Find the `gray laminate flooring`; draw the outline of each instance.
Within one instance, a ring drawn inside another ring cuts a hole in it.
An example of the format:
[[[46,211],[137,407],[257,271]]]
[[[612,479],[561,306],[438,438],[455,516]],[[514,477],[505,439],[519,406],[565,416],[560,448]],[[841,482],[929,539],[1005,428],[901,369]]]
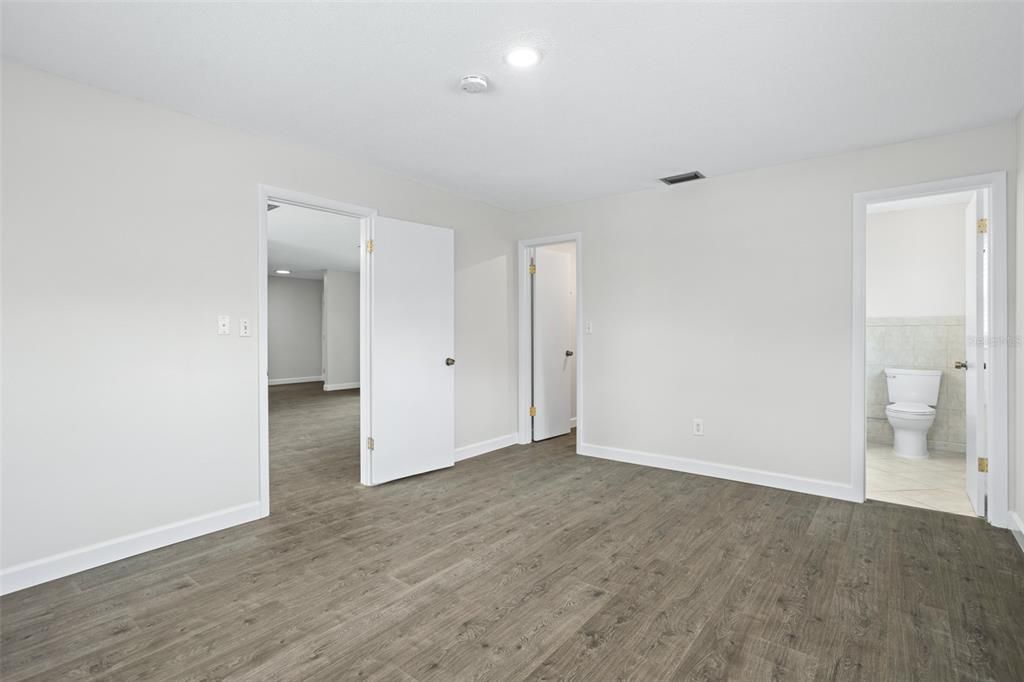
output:
[[[575,456],[572,436],[507,449],[459,463],[453,468],[370,489],[358,485],[358,394],[353,391],[324,394],[318,384],[272,388],[272,514],[270,518],[151,552],[7,596],[2,601],[2,679],[247,680],[685,679],[702,680],[1024,680],[1024,558],[1007,531],[990,528],[977,519],[877,502],[855,504],[725,481]]]

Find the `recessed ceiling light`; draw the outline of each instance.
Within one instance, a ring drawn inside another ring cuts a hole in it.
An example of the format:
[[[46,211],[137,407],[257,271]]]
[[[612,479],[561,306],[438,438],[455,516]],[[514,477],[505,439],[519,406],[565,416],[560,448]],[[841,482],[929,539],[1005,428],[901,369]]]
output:
[[[512,66],[522,68],[526,68],[534,66],[539,63],[541,57],[540,53],[537,49],[530,47],[518,47],[511,50],[507,53],[505,58],[507,63]]]
[[[291,271],[286,269],[277,269],[279,270],[275,270],[275,274],[283,275],[287,275],[291,274]]]

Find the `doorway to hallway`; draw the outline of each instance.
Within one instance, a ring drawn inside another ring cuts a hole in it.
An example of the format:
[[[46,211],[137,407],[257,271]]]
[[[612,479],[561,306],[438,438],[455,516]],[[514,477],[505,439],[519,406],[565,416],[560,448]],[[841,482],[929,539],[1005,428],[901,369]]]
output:
[[[582,382],[582,337],[587,325],[581,321],[581,235],[574,234],[519,242],[519,262],[522,269],[519,292],[520,319],[519,420],[519,443],[535,442],[574,433],[577,445],[581,442],[582,419],[579,389]]]

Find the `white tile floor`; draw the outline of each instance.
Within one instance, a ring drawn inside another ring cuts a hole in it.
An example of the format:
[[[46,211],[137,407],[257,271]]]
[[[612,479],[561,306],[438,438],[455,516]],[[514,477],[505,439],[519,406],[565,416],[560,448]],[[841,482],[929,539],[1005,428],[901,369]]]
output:
[[[965,454],[932,450],[930,458],[923,460],[908,460],[896,456],[890,447],[869,445],[867,449],[866,496],[870,499],[970,516],[975,516],[965,490]]]

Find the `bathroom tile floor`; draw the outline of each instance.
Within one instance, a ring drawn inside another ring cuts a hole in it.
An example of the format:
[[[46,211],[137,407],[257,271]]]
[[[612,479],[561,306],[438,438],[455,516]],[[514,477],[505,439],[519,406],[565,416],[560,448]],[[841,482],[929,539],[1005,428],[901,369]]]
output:
[[[866,495],[869,499],[969,516],[975,516],[965,490],[965,454],[930,450],[930,458],[923,460],[906,460],[895,455],[890,446],[872,444],[867,447]]]

